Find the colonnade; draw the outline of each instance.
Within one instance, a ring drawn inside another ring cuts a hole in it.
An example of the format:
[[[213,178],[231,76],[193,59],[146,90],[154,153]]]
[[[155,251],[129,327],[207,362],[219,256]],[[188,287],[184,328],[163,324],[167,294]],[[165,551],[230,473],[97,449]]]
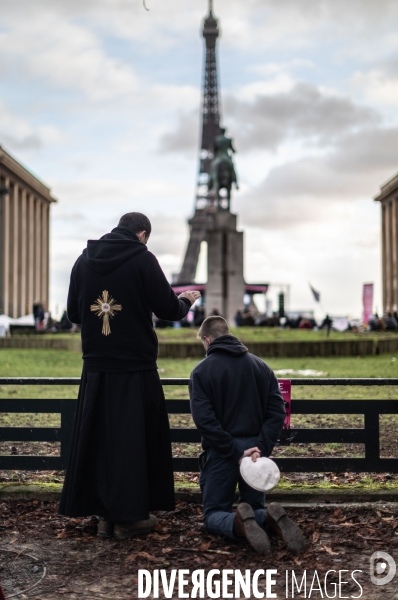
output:
[[[374,199],[381,202],[382,216],[382,269],[383,291],[383,312],[398,311],[398,175],[394,177],[383,186],[382,186],[380,194]]]
[[[28,184],[20,177],[13,177],[9,169],[3,168],[0,161],[0,182],[10,192],[1,196],[0,219],[0,258],[1,262],[0,281],[0,312],[15,318],[32,312],[32,306],[35,300],[40,302],[48,308],[49,294],[49,217],[50,205],[54,200],[45,186],[37,180],[39,191],[29,184],[35,183],[31,174],[27,172]],[[42,187],[45,191],[45,195],[40,192]]]

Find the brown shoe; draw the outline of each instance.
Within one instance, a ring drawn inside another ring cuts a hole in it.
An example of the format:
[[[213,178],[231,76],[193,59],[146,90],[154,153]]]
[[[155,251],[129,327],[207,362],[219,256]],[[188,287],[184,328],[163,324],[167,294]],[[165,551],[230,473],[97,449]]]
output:
[[[302,551],[306,546],[306,541],[298,525],[288,517],[283,507],[275,502],[269,505],[267,509],[265,526],[268,533],[272,533],[279,536],[284,542],[290,551],[295,555]]]
[[[97,537],[104,539],[112,538],[114,533],[114,523],[101,517],[97,517],[99,518],[99,520],[97,528]]]
[[[150,514],[148,520],[135,521],[127,523],[116,523],[114,529],[114,538],[118,540],[128,539],[136,535],[140,535],[150,533],[158,523],[157,519],[154,515]]]
[[[258,554],[269,555],[271,552],[271,547],[269,539],[264,529],[258,526],[253,510],[249,504],[245,503],[240,503],[238,506],[235,517],[234,526],[234,531],[236,535],[246,538],[249,543]]]

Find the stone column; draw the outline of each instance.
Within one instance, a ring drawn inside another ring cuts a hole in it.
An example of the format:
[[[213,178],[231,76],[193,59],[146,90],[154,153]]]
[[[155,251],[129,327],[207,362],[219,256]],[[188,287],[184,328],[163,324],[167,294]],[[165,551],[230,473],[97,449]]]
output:
[[[243,248],[243,244],[244,236],[243,232],[235,231],[231,231],[227,233],[227,251],[226,255],[227,281],[227,287],[226,310],[225,309],[226,318],[230,326],[235,326],[234,319],[237,311],[243,309],[243,300],[245,285],[244,281]]]
[[[27,298],[27,245],[28,225],[27,221],[28,217],[27,212],[27,196],[26,189],[23,189],[21,196],[21,213],[20,217],[21,221],[21,239],[20,250],[21,254],[20,267],[21,272],[20,275],[20,310],[22,315],[29,313]]]
[[[35,265],[34,272],[35,270],[34,293],[35,297],[34,299],[40,302],[42,301],[41,294],[41,282],[42,252],[42,244],[41,201],[39,198],[35,198],[35,238],[34,242],[35,248]]]
[[[19,280],[18,274],[19,266],[19,185],[14,182],[12,198],[12,228],[11,237],[12,255],[11,276],[11,280],[10,284],[11,288],[11,305],[12,309],[11,316],[14,318],[18,317]]]
[[[391,308],[393,311],[397,311],[398,297],[398,290],[397,271],[398,267],[397,260],[397,251],[398,243],[397,235],[398,237],[397,216],[397,199],[393,198],[391,203],[392,219],[391,251],[392,284],[392,304]]]
[[[10,315],[10,241],[10,194],[3,195],[3,263],[2,267],[3,271],[3,306],[2,308],[5,315]],[[10,180],[7,176],[5,179],[5,186],[10,189]]]
[[[387,210],[386,203],[382,202],[382,221],[381,225],[382,229],[382,280],[383,288],[382,292],[383,300],[383,313],[386,309],[387,299],[387,271],[386,267],[387,255],[386,234],[387,228]]]
[[[207,232],[208,254],[208,280],[206,288],[206,312],[208,317],[216,307],[226,319],[230,325],[234,325],[233,319],[238,309],[242,309],[244,292],[243,261],[243,233],[236,230],[236,216],[226,211],[214,214],[213,228]]]
[[[35,259],[35,214],[34,210],[35,206],[35,200],[33,194],[29,194],[28,217],[28,293],[27,293],[29,308],[29,314],[32,310],[33,302],[35,298],[34,283]]]
[[[386,293],[384,310],[388,312],[391,308],[391,268],[390,266],[391,262],[391,258],[390,254],[391,250],[391,218],[390,203],[388,200],[385,204],[385,235],[386,257],[385,263],[386,283]]]
[[[394,209],[393,200],[390,200],[389,205],[389,270],[390,274],[389,307],[390,312],[393,308],[394,300]]]
[[[41,297],[46,310],[49,310],[48,301],[48,204],[42,201],[42,215],[41,225],[42,233],[41,240],[42,248],[41,273]]]
[[[225,239],[226,233],[218,230],[212,230],[207,232],[208,255],[208,278],[206,288],[206,316],[208,316],[216,309],[223,317],[226,313],[226,297],[225,274]]]

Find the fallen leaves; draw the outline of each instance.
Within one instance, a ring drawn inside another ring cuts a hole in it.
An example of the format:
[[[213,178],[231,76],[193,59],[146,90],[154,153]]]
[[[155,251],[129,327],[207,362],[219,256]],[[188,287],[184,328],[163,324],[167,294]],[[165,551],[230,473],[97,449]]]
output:
[[[211,543],[209,540],[209,542],[201,544],[198,549],[199,552],[203,552],[209,549]]]
[[[234,553],[232,553],[227,551],[215,549],[208,549],[203,551],[205,553],[210,553],[224,555],[230,555]],[[177,551],[180,552],[194,552],[192,553],[200,552],[200,550],[196,548],[178,548]]]
[[[99,540],[90,533],[96,529],[96,519],[89,518],[67,519],[57,514],[57,503],[37,504],[27,501],[10,501],[1,507],[2,523],[7,523],[7,534],[1,530],[0,537],[7,535],[7,544],[14,540],[36,539],[45,544],[45,550],[51,562],[52,573],[57,579],[49,579],[48,584],[54,592],[67,595],[67,590],[79,585],[92,592],[92,586],[102,587],[106,577],[116,586],[109,598],[123,597],[122,583],[129,577],[135,577],[139,568],[153,569],[210,568],[252,569],[254,564],[258,564],[259,558],[246,543],[236,543],[220,536],[212,536],[204,529],[201,506],[180,502],[175,513],[157,512],[159,523],[151,534],[119,542],[112,540]],[[398,537],[394,533],[394,527],[398,526],[398,510],[392,509],[388,511],[381,506],[377,506],[378,516],[373,508],[329,507],[325,506],[288,509],[289,516],[300,524],[309,543],[304,553],[294,558],[278,537],[271,538],[272,554],[267,560],[267,568],[292,569],[317,568],[319,573],[350,563],[351,559],[368,552],[369,556],[376,549],[398,549]],[[84,541],[84,550],[80,545]]]
[[[163,541],[169,538],[171,534],[167,534],[161,535],[156,532],[152,532],[154,533],[150,533],[147,537],[147,539],[150,539],[158,541]]]
[[[339,552],[334,552],[331,547],[330,547],[323,545],[325,546],[322,546],[326,552],[330,555],[337,556],[339,555]]]
[[[64,530],[57,534],[56,537],[58,539],[63,539],[74,536],[75,534],[76,533],[72,530],[68,531]]]
[[[143,551],[135,554],[132,554],[128,557],[126,558],[126,562],[134,562],[138,560],[139,559],[143,559],[150,562],[155,562],[157,563],[162,562],[163,559],[159,558],[148,553],[148,552]]]

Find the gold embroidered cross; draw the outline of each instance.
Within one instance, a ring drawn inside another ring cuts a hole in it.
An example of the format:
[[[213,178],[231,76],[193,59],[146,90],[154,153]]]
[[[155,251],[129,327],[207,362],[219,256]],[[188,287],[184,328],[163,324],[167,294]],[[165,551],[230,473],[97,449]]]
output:
[[[116,304],[114,299],[109,295],[108,291],[104,290],[102,293],[102,296],[97,299],[96,303],[90,306],[90,310],[98,314],[96,315],[103,320],[102,333],[103,335],[108,336],[111,332],[109,321],[110,318],[114,317],[117,311],[121,311],[123,307],[119,304]]]

